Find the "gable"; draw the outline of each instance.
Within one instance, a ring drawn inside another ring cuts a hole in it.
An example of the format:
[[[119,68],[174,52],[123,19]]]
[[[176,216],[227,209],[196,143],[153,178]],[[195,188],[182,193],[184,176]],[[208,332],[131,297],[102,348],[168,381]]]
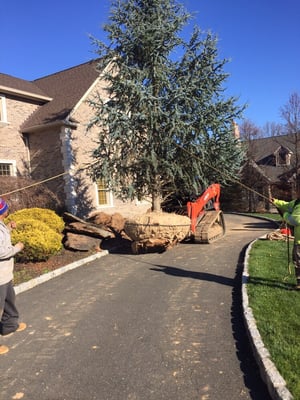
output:
[[[33,81],[34,84],[41,92],[46,93],[52,98],[52,100],[44,104],[26,120],[22,127],[23,132],[30,132],[35,127],[65,120],[79,101],[84,95],[99,76],[99,73],[96,68],[97,66],[97,61],[93,60],[75,67],[47,76]]]
[[[298,157],[300,154],[300,135],[295,134],[293,135],[285,135],[265,138],[255,139],[250,142],[250,157],[245,167],[250,166],[258,172],[263,179],[267,179],[268,182],[275,184],[288,183],[292,178],[295,164],[296,148],[298,144]]]
[[[253,160],[257,163],[261,165],[272,165],[271,159],[279,155],[281,156],[291,154],[291,155],[295,154],[295,140],[294,135],[284,135],[278,136],[256,139],[252,140],[250,144],[251,148],[251,156]],[[300,135],[299,137],[299,142],[300,140]],[[299,148],[300,146],[300,141],[299,143]]]

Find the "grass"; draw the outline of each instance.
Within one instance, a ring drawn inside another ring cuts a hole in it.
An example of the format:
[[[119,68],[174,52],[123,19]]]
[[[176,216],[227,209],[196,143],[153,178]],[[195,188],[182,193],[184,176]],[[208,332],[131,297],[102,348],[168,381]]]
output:
[[[300,293],[289,289],[296,283],[292,262],[288,263],[288,248],[291,254],[293,242],[288,243],[284,241],[257,240],[253,245],[250,252],[249,263],[249,282],[248,286],[249,304],[252,309],[260,334],[265,345],[269,351],[273,361],[280,373],[286,381],[288,389],[293,395],[295,399],[300,399],[300,382],[299,378],[300,362],[300,343],[299,339],[300,329]]]

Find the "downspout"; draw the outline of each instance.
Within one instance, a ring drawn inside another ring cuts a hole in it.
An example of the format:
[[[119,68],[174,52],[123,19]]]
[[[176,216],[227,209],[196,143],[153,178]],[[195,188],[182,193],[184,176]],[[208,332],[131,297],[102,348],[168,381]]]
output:
[[[22,136],[23,141],[25,145],[26,159],[27,173],[30,177],[31,175],[32,170],[31,167],[31,160],[29,144],[29,140],[28,135],[27,133],[23,133]]]
[[[64,182],[64,191],[66,199],[66,204],[67,211],[75,215],[77,214],[78,208],[77,202],[76,183],[74,175],[75,174],[74,159],[74,155],[72,149],[72,128],[66,126],[62,126],[60,134],[61,145],[61,149],[63,160],[63,165],[64,171],[68,173],[63,176]]]

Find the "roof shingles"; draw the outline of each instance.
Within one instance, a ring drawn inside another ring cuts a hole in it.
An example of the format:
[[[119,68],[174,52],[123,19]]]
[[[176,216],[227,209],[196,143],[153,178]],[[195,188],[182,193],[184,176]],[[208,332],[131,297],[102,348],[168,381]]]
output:
[[[88,62],[47,76],[30,82],[7,76],[0,74],[0,84],[6,85],[19,90],[29,91],[52,98],[52,100],[47,102],[39,107],[23,124],[22,129],[25,132],[29,132],[31,128],[57,121],[63,121],[69,114],[99,76],[97,69],[97,60],[92,60]]]
[[[0,93],[1,91],[1,86],[2,88],[6,88],[20,92],[29,93],[33,95],[46,97],[50,96],[40,88],[33,82],[28,81],[11,76],[6,74],[0,73]],[[2,91],[5,92],[5,90]]]

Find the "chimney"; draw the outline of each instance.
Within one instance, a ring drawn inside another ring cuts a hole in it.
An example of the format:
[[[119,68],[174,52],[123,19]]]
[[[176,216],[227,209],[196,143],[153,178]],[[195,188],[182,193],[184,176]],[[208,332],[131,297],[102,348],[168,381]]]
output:
[[[238,124],[234,121],[233,122],[233,131],[235,139],[240,139],[240,133]]]

